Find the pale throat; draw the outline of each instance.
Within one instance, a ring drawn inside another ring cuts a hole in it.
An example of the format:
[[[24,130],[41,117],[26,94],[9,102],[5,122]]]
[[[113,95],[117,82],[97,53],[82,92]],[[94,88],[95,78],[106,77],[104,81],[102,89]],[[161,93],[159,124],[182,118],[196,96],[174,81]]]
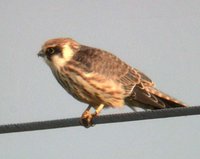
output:
[[[52,64],[56,69],[60,69],[62,67],[67,64],[68,61],[70,61],[74,54],[74,53],[70,46],[66,44],[66,45],[63,46],[62,52],[62,56],[58,55],[56,55],[52,56]]]

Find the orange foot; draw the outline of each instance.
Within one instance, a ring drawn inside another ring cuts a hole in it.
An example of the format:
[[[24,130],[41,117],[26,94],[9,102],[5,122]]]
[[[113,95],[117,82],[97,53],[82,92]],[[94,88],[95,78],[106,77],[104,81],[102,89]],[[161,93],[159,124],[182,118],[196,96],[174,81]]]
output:
[[[88,128],[95,125],[93,123],[92,120],[96,115],[95,114],[91,114],[89,111],[85,111],[82,115],[80,120],[80,124],[86,128]]]

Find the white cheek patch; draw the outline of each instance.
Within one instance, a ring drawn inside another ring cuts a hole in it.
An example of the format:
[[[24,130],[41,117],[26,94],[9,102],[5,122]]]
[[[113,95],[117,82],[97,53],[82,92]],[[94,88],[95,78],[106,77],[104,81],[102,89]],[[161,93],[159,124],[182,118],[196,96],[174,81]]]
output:
[[[57,68],[57,69],[65,65],[66,63],[65,59],[64,58],[59,56],[60,55],[53,55],[51,58],[52,62],[51,62],[53,66]]]
[[[64,45],[63,48],[62,52],[62,56],[58,55],[56,55],[56,54],[51,57],[52,62],[51,62],[53,66],[57,68],[58,69],[63,66],[69,61],[70,61],[72,57],[74,54],[73,50],[71,49],[69,45]]]

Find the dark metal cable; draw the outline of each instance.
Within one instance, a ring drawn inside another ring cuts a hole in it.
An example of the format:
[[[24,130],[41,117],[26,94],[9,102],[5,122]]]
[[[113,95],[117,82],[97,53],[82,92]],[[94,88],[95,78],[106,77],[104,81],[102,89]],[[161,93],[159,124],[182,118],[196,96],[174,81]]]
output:
[[[119,114],[102,115],[98,117],[94,118],[93,123],[96,124],[101,124],[110,123],[121,122],[130,121],[143,120],[150,119],[163,118],[174,117],[192,115],[200,115],[200,106],[194,106],[196,107],[177,108],[161,109],[149,111],[139,112],[135,112]],[[61,119],[55,120],[43,121],[24,123],[19,123],[3,125],[0,125],[0,134],[6,133],[17,132],[29,131],[38,130],[51,129],[56,128],[69,127],[76,126],[80,126],[79,122],[80,118],[70,118],[66,119]]]

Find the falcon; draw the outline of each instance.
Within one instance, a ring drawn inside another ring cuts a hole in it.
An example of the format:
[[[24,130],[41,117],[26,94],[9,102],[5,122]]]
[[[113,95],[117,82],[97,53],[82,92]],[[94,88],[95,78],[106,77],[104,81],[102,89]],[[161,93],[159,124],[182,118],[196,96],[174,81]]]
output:
[[[100,114],[101,110],[108,107],[118,108],[126,105],[135,111],[136,106],[146,110],[161,109],[177,107],[183,107],[187,106],[180,101],[166,94],[155,88],[155,85],[149,77],[137,69],[130,66],[108,51],[83,45],[70,38],[57,38],[46,41],[43,45],[41,50],[38,54],[38,56],[42,57],[49,67],[59,84],[70,94],[77,100],[89,105],[82,115],[80,121],[81,124],[87,128],[93,125],[92,119]],[[93,113],[89,110],[92,108],[95,109]]]

